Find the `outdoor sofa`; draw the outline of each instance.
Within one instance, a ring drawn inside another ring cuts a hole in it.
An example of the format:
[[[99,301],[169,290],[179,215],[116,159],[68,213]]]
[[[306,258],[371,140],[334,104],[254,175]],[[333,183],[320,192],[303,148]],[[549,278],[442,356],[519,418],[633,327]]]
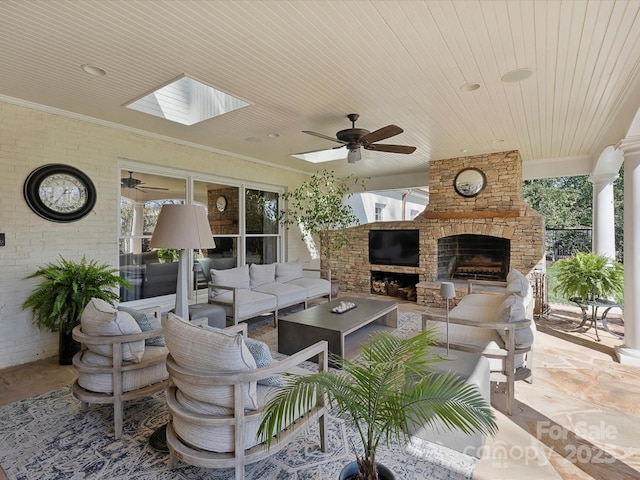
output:
[[[308,300],[326,296],[330,299],[331,285],[330,280],[319,278],[312,278],[305,276],[305,272],[320,272],[313,269],[303,269],[300,260],[295,261],[260,265],[254,264],[223,270],[210,269],[211,281],[208,286],[209,303],[220,305],[224,308],[227,316],[234,324],[265,313],[273,313],[274,319],[274,326],[277,326],[278,310],[301,303],[306,309]]]

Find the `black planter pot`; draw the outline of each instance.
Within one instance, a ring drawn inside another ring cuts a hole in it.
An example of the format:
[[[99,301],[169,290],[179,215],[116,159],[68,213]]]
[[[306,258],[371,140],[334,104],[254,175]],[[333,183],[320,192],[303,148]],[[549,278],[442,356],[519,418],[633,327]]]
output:
[[[71,365],[73,357],[81,348],[81,344],[75,340],[73,338],[71,333],[67,333],[59,332],[59,365]]]
[[[341,471],[339,476],[339,480],[351,480],[356,478],[358,471],[358,467],[357,462],[354,461],[346,465]],[[376,462],[376,466],[378,471],[378,475],[380,480],[395,480],[395,476],[388,468],[381,464]]]

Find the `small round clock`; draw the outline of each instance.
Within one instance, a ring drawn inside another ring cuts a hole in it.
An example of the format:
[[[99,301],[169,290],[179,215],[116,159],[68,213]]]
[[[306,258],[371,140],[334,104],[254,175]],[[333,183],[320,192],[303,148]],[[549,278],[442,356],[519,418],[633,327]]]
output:
[[[70,222],[78,220],[87,215],[94,207],[97,198],[95,186],[89,177],[77,168],[62,164],[48,164],[31,171],[24,184],[24,196],[27,203],[32,210],[41,217],[54,222]]]
[[[216,203],[217,210],[220,212],[224,212],[226,209],[227,205],[227,201],[226,197],[221,195],[217,198]]]

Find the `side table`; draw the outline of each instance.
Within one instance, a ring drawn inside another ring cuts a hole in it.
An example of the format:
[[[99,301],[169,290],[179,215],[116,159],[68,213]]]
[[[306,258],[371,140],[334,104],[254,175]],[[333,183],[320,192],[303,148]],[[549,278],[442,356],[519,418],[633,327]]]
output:
[[[206,303],[195,304],[189,305],[189,320],[192,321],[196,319],[207,318],[209,326],[219,328],[226,328],[226,314],[224,308],[220,306]]]
[[[617,334],[609,329],[607,321],[607,315],[611,308],[617,307],[621,309],[621,305],[613,301],[602,299],[588,300],[585,302],[582,300],[574,297],[569,300],[581,307],[582,313],[582,321],[577,327],[567,331],[577,331],[583,328],[587,321],[591,321],[596,333],[596,339],[599,343],[601,340],[598,331],[598,322],[601,322],[603,329],[615,337],[621,339],[624,337]],[[598,319],[598,311],[599,307],[603,309],[601,317]],[[588,307],[591,307],[591,314],[588,313]]]

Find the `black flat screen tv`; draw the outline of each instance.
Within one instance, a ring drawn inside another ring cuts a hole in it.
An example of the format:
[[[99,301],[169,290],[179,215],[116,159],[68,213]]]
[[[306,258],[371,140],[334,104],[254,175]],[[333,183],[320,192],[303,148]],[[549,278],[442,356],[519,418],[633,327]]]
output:
[[[408,266],[419,267],[419,230],[415,229],[409,230],[369,230],[369,263],[376,265],[385,265]]]

